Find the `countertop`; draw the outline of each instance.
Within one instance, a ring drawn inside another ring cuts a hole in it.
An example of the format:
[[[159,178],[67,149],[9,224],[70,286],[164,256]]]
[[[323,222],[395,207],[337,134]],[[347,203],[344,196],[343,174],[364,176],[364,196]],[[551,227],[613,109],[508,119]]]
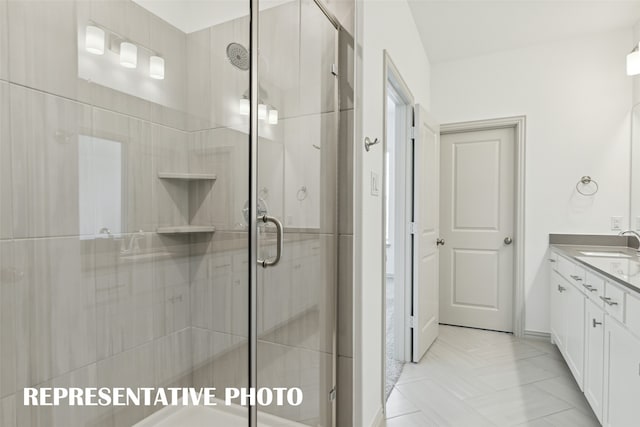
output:
[[[595,246],[577,245],[553,244],[549,246],[557,252],[586,266],[592,269],[606,277],[628,288],[633,291],[640,293],[640,257],[637,250],[631,248],[619,246]],[[627,255],[628,257],[613,258],[604,256],[591,256],[585,255],[581,252],[618,252]]]

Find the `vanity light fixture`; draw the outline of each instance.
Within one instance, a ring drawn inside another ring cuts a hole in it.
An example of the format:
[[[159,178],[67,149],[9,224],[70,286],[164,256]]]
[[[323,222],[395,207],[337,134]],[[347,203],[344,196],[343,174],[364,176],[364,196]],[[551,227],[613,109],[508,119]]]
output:
[[[240,100],[239,105],[239,113],[242,115],[247,115],[247,117],[250,113],[250,103],[248,98],[243,96]]]
[[[103,55],[105,50],[105,32],[103,29],[93,25],[86,25],[85,42],[85,49],[90,53],[97,55]]]
[[[274,108],[271,108],[268,113],[268,123],[272,125],[274,125],[278,124],[278,110]]]
[[[258,105],[258,119],[264,121],[267,117],[267,105],[262,103]]]
[[[639,45],[636,45],[632,51],[627,55],[626,60],[627,75],[632,76],[640,74],[640,52]]]
[[[259,102],[257,111],[259,120],[264,121],[271,125],[275,125],[278,124],[279,114],[278,110],[271,105],[264,103],[262,99],[259,99]],[[246,116],[250,115],[251,109],[250,101],[247,92],[239,99],[239,106],[238,111],[240,115]]]
[[[127,42],[122,42],[120,45],[120,63],[123,67],[130,68],[137,68],[137,46],[131,43]]]
[[[165,62],[163,58],[154,55],[150,57],[150,69],[149,74],[151,78],[159,80],[163,80],[165,76]]]

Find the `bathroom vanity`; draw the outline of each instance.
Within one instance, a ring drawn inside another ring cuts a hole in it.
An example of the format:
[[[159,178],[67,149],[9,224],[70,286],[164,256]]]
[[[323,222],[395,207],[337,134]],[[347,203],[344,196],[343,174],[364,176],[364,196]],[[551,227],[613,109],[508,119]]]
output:
[[[640,320],[640,259],[636,249],[619,246],[594,246],[563,244],[551,244],[548,261],[550,265],[550,325],[552,342],[556,344],[599,421],[605,426],[618,427],[636,426],[640,419]]]

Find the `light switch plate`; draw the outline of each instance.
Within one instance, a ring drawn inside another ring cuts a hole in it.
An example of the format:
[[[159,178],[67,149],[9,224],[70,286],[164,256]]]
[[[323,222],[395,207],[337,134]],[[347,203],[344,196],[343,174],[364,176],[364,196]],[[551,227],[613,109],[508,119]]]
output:
[[[620,216],[612,216],[611,219],[611,230],[614,231],[620,231],[622,226],[622,217]]]
[[[380,183],[379,174],[375,172],[371,171],[371,184],[370,182],[371,188],[371,195],[374,196],[379,196],[380,188]]]

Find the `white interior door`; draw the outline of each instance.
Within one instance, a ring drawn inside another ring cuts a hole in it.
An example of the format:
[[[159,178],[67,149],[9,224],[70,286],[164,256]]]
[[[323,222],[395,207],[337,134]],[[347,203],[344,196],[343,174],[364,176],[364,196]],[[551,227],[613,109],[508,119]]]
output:
[[[418,362],[436,338],[438,334],[438,297],[439,285],[438,270],[439,266],[437,241],[439,230],[438,224],[439,158],[439,126],[425,111],[420,105],[414,107],[414,147],[413,166],[414,174],[413,197],[413,220],[414,224],[413,251],[412,313],[413,317],[412,330],[412,362]]]
[[[513,332],[513,296],[514,276],[513,272],[514,250],[514,167],[515,141],[513,128],[447,134],[441,136],[441,193],[440,214],[441,235],[445,242],[440,255],[441,278],[440,299],[440,319],[441,323]]]

